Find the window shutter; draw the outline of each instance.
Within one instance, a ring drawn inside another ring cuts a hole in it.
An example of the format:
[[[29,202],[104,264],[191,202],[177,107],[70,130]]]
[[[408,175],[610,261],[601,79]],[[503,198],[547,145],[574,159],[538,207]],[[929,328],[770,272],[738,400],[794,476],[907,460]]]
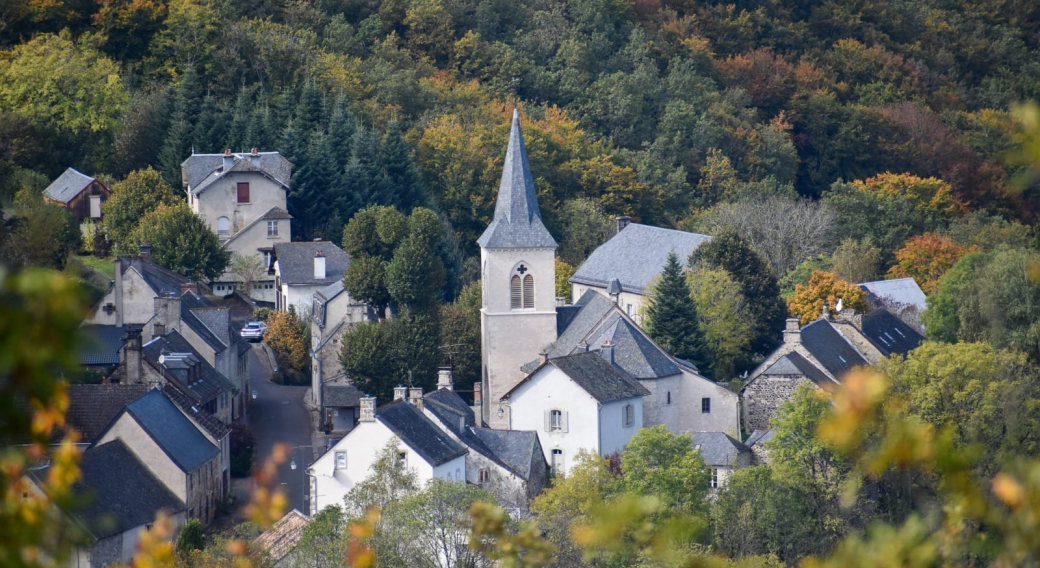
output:
[[[524,277],[523,284],[523,307],[529,309],[534,307],[534,276],[529,274]]]
[[[510,305],[511,309],[518,309],[522,308],[521,277],[514,275],[511,279],[511,301]]]
[[[543,410],[544,424],[544,430],[548,432],[551,431],[551,410]]]
[[[569,432],[569,411],[562,411],[562,431],[565,433]]]
[[[249,186],[249,182],[239,182],[237,185],[237,201],[240,203],[247,203],[250,201]]]

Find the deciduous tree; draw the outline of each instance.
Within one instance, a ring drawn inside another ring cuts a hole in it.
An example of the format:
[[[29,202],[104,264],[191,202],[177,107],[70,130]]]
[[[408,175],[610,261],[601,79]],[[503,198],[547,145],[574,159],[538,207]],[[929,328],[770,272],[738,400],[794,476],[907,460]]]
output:
[[[165,181],[159,172],[151,168],[132,172],[124,179],[111,185],[112,196],[101,205],[110,240],[115,244],[119,254],[134,255],[137,251],[131,249],[131,244],[126,239],[137,228],[143,217],[161,204],[171,206],[183,201]]]
[[[910,239],[905,243],[904,247],[895,253],[897,262],[887,273],[892,277],[912,277],[927,295],[934,292],[942,275],[958,261],[964,254],[977,250],[973,247],[965,247],[957,244],[949,237],[940,236],[934,233],[927,233]]]
[[[706,346],[711,356],[712,365],[710,369],[702,369],[702,373],[708,373],[718,381],[728,380],[735,376],[738,363],[749,361],[751,357],[750,344],[754,337],[754,326],[750,318],[750,307],[737,282],[724,270],[701,266],[691,269],[685,276],[696,305],[700,326],[704,333]]]
[[[844,309],[853,309],[861,313],[866,310],[866,293],[856,285],[842,280],[833,273],[818,271],[814,271],[807,286],[797,285],[795,289],[795,294],[788,301],[788,309],[791,315],[799,318],[802,325],[807,324],[819,318],[825,305],[834,314],[837,302],[841,301]]]
[[[127,250],[137,250],[142,242],[151,243],[152,260],[164,267],[199,280],[216,278],[223,273],[230,259],[230,253],[224,249],[217,236],[200,217],[194,214],[184,201],[174,205],[161,204],[143,217],[138,227],[125,239]]]

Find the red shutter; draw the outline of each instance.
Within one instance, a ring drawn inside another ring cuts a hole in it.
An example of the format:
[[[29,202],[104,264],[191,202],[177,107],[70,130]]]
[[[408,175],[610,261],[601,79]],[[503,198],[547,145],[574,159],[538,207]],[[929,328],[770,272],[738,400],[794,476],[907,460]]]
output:
[[[249,182],[241,182],[237,184],[237,199],[238,203],[249,203],[250,199],[249,188]]]

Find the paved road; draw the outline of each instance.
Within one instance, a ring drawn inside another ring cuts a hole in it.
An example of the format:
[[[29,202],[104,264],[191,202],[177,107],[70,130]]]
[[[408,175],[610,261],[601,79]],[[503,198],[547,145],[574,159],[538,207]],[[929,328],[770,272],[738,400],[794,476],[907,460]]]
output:
[[[252,401],[249,418],[249,423],[255,438],[254,462],[259,468],[270,455],[276,443],[286,443],[297,449],[292,451],[290,459],[279,468],[277,481],[286,488],[291,508],[295,508],[305,513],[309,512],[305,506],[304,491],[308,484],[306,480],[306,469],[312,460],[312,450],[308,447],[311,443],[311,421],[309,412],[303,404],[303,397],[306,387],[276,385],[269,381],[270,371],[259,359],[264,356],[258,345],[247,355],[251,389],[257,390],[257,399]],[[295,458],[297,468],[292,471],[290,463]]]

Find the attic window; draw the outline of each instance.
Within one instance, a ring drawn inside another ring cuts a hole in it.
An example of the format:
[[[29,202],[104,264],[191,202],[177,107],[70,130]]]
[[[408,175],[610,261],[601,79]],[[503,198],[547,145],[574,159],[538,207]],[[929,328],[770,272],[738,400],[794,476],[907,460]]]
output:
[[[237,185],[237,203],[250,203],[250,191],[248,182],[238,182]]]

